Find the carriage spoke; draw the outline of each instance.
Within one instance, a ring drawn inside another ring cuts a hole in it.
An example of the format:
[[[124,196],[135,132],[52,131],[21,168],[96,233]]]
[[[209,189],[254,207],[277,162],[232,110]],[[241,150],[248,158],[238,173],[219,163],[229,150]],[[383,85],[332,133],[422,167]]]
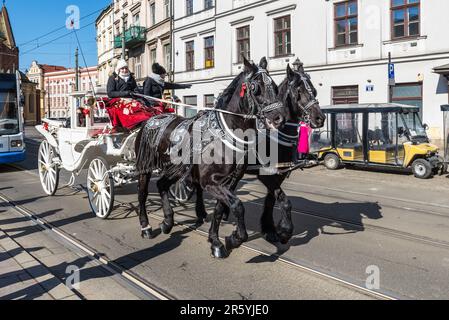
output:
[[[97,198],[99,199],[98,203],[99,201],[99,205],[98,212],[101,217],[102,215],[102,210],[103,204],[101,196]]]
[[[105,197],[102,197],[103,202],[103,206],[105,214],[106,214],[109,208],[109,203]]]

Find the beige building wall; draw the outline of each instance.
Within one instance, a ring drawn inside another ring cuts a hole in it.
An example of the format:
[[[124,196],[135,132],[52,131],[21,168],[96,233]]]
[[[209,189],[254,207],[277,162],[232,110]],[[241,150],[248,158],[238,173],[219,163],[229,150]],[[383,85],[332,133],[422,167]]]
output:
[[[104,10],[98,17],[96,21],[97,37],[98,61],[98,82],[100,86],[106,86],[109,77],[112,73],[116,63],[116,59],[120,54],[119,49],[114,49],[114,30],[113,26],[114,16],[113,8],[112,4]]]
[[[105,86],[110,75],[114,71],[117,59],[121,57],[122,52],[121,48],[114,47],[115,39],[121,44],[120,37],[124,28],[128,30],[133,27],[143,27],[143,37],[139,40],[126,43],[126,59],[129,63],[130,69],[134,73],[137,80],[140,84],[152,72],[151,67],[154,62],[158,62],[166,68],[169,73],[171,69],[171,35],[170,31],[171,19],[170,8],[171,4],[171,0],[116,0],[111,8],[103,11],[97,19],[97,36],[99,71],[99,84]],[[109,38],[112,30],[113,39]],[[112,18],[112,27],[109,22]]]

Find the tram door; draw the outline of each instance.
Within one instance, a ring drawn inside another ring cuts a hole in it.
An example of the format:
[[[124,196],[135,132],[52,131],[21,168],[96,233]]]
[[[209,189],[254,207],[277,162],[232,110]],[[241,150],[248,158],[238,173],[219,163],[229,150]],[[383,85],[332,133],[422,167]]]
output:
[[[368,133],[367,137],[369,149],[369,161],[373,163],[393,165],[399,165],[403,163],[405,155],[403,144],[398,142],[398,118],[396,113],[380,113],[370,113],[368,121]]]

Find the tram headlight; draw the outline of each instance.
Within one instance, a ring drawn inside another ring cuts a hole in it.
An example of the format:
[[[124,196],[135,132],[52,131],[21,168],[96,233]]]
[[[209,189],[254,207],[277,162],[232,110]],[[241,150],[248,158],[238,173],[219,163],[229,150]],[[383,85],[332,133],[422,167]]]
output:
[[[11,143],[11,148],[21,148],[23,145],[23,141],[21,140],[12,140]]]

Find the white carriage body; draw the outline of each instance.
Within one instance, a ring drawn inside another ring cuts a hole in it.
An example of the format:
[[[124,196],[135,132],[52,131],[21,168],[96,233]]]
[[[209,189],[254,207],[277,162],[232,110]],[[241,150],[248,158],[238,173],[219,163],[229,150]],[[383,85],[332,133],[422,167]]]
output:
[[[52,196],[56,193],[59,182],[59,172],[61,168],[72,173],[69,185],[73,186],[75,182],[75,177],[79,175],[83,169],[87,168],[87,182],[86,189],[92,212],[101,219],[107,219],[113,208],[115,187],[131,183],[136,180],[136,165],[135,143],[138,131],[127,133],[110,133],[113,128],[107,112],[105,103],[102,98],[107,97],[106,90],[97,87],[95,93],[83,92],[76,92],[70,95],[70,116],[67,121],[59,121],[48,119],[43,119],[43,124],[35,127],[45,138],[39,149],[38,160],[38,168],[42,187],[47,195]],[[170,191],[173,197],[180,202],[185,202],[189,200],[194,191],[181,180]],[[96,100],[88,104],[85,100],[88,95]],[[86,108],[89,112],[85,113],[81,110]]]
[[[110,134],[112,127],[103,101],[98,100],[106,96],[106,92],[101,88],[97,88],[95,93],[96,103],[89,113],[85,115],[80,111],[82,107],[86,107],[85,98],[90,93],[82,92],[76,92],[70,95],[70,114],[69,121],[58,121],[47,119],[42,120],[44,124],[35,127],[46,139],[52,147],[54,147],[59,158],[59,166],[67,171],[77,173],[83,169],[94,157],[101,156],[107,158],[110,165],[115,166],[119,161],[131,162],[135,161],[134,144],[137,133],[125,134]],[[114,140],[121,140],[119,148]]]

